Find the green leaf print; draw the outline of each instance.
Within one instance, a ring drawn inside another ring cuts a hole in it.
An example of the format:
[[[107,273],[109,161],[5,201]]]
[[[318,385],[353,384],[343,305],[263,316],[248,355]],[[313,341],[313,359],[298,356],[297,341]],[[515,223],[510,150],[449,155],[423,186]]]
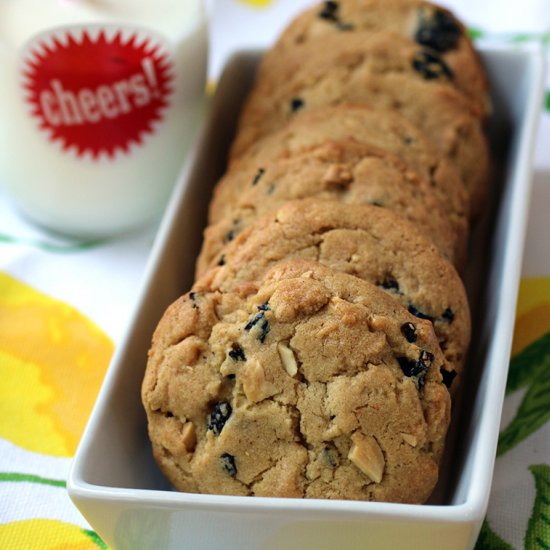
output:
[[[529,469],[535,477],[536,497],[531,516],[529,520],[525,540],[525,550],[546,550],[550,549],[550,466],[543,464],[530,466]]]
[[[486,519],[483,524],[474,550],[513,550],[513,547],[501,539],[497,534],[493,532],[488,523]]]
[[[500,433],[497,450],[497,456],[501,455],[514,447],[546,423],[550,418],[550,377],[546,369],[539,369],[535,376],[531,381],[529,388],[522,401],[515,416],[508,426]]]
[[[550,91],[549,89],[546,93],[545,100],[545,109],[548,111],[550,111]]]
[[[82,529],[82,531],[96,546],[102,550],[108,550],[108,546],[106,544],[94,531],[85,529]]]
[[[524,43],[538,40],[541,37],[537,34],[531,33],[532,34],[526,33],[520,33],[513,35],[511,38],[511,42],[514,43]]]
[[[486,34],[485,31],[479,28],[470,27],[467,30],[469,36],[472,40],[476,40],[484,38]]]
[[[510,364],[507,382],[506,393],[509,394],[528,384],[537,374],[540,371],[550,372],[550,331],[528,346],[511,359]]]
[[[107,239],[102,239],[87,241],[78,241],[63,243],[50,242],[43,240],[20,237],[6,234],[0,234],[0,243],[7,244],[18,244],[32,247],[52,253],[71,253],[97,247],[107,242]]]
[[[40,476],[31,474],[27,474],[11,472],[0,472],[0,482],[25,482],[36,483],[60,487],[66,487],[66,482],[63,480],[57,480],[48,478],[44,478]]]

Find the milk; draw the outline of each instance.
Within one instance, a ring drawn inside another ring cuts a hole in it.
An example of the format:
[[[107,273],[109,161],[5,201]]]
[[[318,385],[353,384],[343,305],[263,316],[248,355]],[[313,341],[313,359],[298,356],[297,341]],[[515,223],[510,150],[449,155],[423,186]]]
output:
[[[207,29],[205,12],[201,1],[59,0],[3,0],[0,4],[0,183],[18,208],[31,219],[52,230],[79,237],[102,237],[131,229],[155,219],[163,209],[194,136],[204,98],[207,58]]]

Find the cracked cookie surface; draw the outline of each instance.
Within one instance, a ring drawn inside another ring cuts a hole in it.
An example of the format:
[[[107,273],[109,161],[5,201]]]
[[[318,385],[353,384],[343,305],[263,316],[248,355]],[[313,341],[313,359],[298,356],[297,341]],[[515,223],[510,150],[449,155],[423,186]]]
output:
[[[263,62],[265,66],[264,77],[260,76],[244,107],[232,153],[238,156],[246,153],[247,149],[260,138],[280,128],[298,112],[318,109],[325,106],[347,104],[365,104],[372,108],[397,111],[420,129],[449,161],[456,165],[469,194],[473,210],[480,211],[487,193],[489,157],[483,120],[464,95],[453,86],[454,75],[437,53],[411,45],[408,40],[385,33],[353,32],[344,41],[340,35],[329,35],[314,39],[283,53],[267,52]],[[298,99],[299,110],[293,106]]]
[[[260,170],[253,169],[232,172],[228,177],[234,180],[228,187],[242,190],[229,201],[218,200],[216,191],[211,204],[211,219],[219,221],[206,228],[202,250],[198,260],[196,273],[199,277],[218,254],[223,247],[259,217],[281,206],[289,200],[311,197],[335,200],[345,204],[372,204],[389,209],[414,223],[425,236],[433,242],[441,253],[459,268],[464,264],[468,231],[468,225],[465,219],[448,216],[448,205],[439,199],[428,183],[397,157],[353,139],[346,139],[338,141],[330,141],[282,159],[266,162]]]
[[[286,258],[298,258],[318,262],[333,269],[353,275],[381,287],[416,316],[432,322],[441,347],[448,361],[445,381],[454,392],[459,383],[453,379],[463,371],[465,357],[470,341],[471,326],[469,307],[464,286],[457,272],[420,233],[414,226],[386,209],[367,205],[351,205],[316,199],[305,199],[289,202],[275,211],[264,216],[244,231],[222,251],[223,265],[216,258],[212,263],[210,272],[205,275],[208,286],[226,291],[237,291],[243,295],[255,291],[260,280],[273,265]]]
[[[429,497],[438,478],[438,467],[450,416],[450,397],[440,374],[446,363],[429,322],[414,317],[396,301],[371,284],[313,263],[292,260],[279,264],[265,276],[256,292],[248,297],[198,286],[170,306],[155,331],[142,391],[155,458],[166,476],[181,491],[221,494],[367,500],[421,503]],[[416,326],[414,343],[406,335],[409,325]]]
[[[214,199],[222,204],[233,204],[241,189],[241,180],[232,178],[231,173],[237,170],[250,170],[257,175],[267,161],[286,157],[324,143],[328,140],[354,139],[358,142],[366,144],[397,156],[428,182],[437,197],[447,205],[449,216],[460,223],[469,216],[468,194],[454,165],[436,150],[424,133],[397,112],[371,109],[365,106],[343,105],[298,113],[281,129],[268,135],[254,143],[247,151],[247,156],[231,161],[227,175],[218,182]],[[218,220],[210,219],[210,223]],[[214,206],[211,213],[216,211]]]
[[[490,114],[491,106],[488,96],[489,84],[483,64],[470,39],[466,28],[451,12],[440,6],[420,0],[341,0],[330,2],[321,2],[297,15],[282,33],[273,49],[276,52],[292,49],[313,39],[335,35],[346,39],[355,32],[376,31],[388,31],[410,40],[414,43],[437,52],[454,73],[457,86],[477,104],[484,106],[485,113]]]

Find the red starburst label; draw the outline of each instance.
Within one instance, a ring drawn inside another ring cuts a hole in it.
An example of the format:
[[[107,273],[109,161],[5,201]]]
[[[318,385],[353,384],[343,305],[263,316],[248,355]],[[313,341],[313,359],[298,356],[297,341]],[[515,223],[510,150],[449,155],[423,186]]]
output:
[[[112,158],[117,151],[128,153],[132,144],[141,145],[146,136],[153,133],[162,120],[172,92],[173,64],[169,51],[160,39],[134,32],[112,28],[81,27],[59,30],[38,37],[29,44],[23,59],[23,85],[26,91],[26,100],[31,108],[31,116],[35,117],[41,129],[47,132],[50,140],[59,142],[65,150],[74,149],[79,156],[89,152],[94,159],[103,153]]]

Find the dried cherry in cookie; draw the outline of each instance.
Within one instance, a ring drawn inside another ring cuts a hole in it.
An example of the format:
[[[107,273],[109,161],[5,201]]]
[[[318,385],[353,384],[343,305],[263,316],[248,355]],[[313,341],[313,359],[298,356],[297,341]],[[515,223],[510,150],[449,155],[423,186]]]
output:
[[[423,50],[416,53],[412,61],[412,67],[427,80],[436,80],[441,78],[445,79],[452,80],[453,74],[442,58],[432,53],[425,50]]]
[[[456,48],[462,35],[462,31],[457,21],[449,12],[438,9],[429,10],[420,9],[418,27],[415,33],[415,38],[418,43],[429,47],[439,52],[446,52]]]
[[[227,402],[223,401],[216,404],[214,408],[210,414],[208,421],[208,430],[212,431],[215,435],[219,435],[223,429],[232,412],[232,406]]]

